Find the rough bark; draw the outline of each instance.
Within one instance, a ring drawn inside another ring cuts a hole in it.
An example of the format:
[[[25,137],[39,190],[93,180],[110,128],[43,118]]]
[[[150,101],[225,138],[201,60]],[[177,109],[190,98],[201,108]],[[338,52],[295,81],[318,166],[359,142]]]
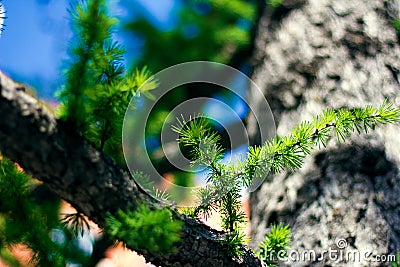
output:
[[[73,133],[69,127],[56,120],[54,116],[37,100],[24,92],[24,87],[14,82],[0,71],[0,150],[3,155],[18,163],[24,170],[43,182],[53,191],[86,215],[100,226],[104,226],[105,219],[107,212],[113,213],[118,209],[134,209],[138,203],[145,203],[154,207],[159,207],[157,203],[138,188],[127,172],[119,168],[81,137]],[[233,259],[227,255],[220,241],[223,239],[223,233],[211,229],[198,221],[176,214],[177,218],[183,221],[182,237],[181,242],[177,244],[178,254],[165,254],[155,255],[145,251],[138,251],[149,261],[156,265],[169,266],[260,266],[260,262],[249,249],[243,247],[244,255],[242,259]]]
[[[399,16],[396,1],[372,0],[308,0],[283,1],[283,6],[275,10],[267,8],[260,23],[254,60],[256,65],[252,79],[264,90],[275,116],[278,134],[285,135],[301,121],[309,119],[327,108],[354,107],[370,104],[378,106],[386,97],[398,106],[400,102],[399,70],[400,66],[400,45],[393,23],[394,16]],[[375,255],[394,254],[400,252],[400,203],[398,197],[400,193],[400,156],[399,126],[391,125],[368,134],[353,136],[349,142],[340,144],[333,142],[325,149],[306,160],[304,167],[295,173],[288,171],[272,176],[252,195],[251,216],[253,245],[261,241],[270,224],[279,221],[290,224],[293,232],[292,249],[300,251],[314,249],[319,255],[325,250],[337,248],[336,242],[341,238],[346,240],[347,246],[344,251],[357,250],[361,252],[371,252]],[[325,256],[322,260],[293,262],[289,266],[344,266],[346,259],[335,261]],[[348,261],[349,266],[388,266],[389,262],[369,262],[361,259],[360,262]],[[254,129],[254,122],[249,120],[249,130]],[[257,99],[251,99],[252,105],[257,106]],[[257,133],[253,132],[255,143]]]

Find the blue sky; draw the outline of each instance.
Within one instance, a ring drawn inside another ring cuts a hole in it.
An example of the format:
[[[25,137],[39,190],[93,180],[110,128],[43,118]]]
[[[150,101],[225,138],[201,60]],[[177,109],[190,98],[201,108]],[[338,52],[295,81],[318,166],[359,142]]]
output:
[[[0,38],[0,69],[22,82],[28,81],[32,86],[39,87],[51,87],[45,83],[54,83],[59,71],[58,66],[61,58],[65,56],[65,45],[70,35],[66,19],[65,0],[52,1],[52,3],[44,4],[45,1],[23,0],[12,1],[2,1],[7,11],[7,17],[5,30]]]
[[[48,98],[53,98],[56,90],[61,85],[60,74],[63,62],[66,57],[66,48],[72,35],[69,25],[67,9],[71,1],[65,0],[3,0],[2,2],[7,12],[6,28],[0,38],[0,69],[20,82],[27,83],[35,88],[39,97]],[[125,0],[117,1],[110,1],[114,15],[124,19],[125,17],[134,18],[141,14],[159,27],[165,29],[172,27],[173,23],[173,11],[180,2],[176,0],[150,1],[146,0]],[[128,41],[122,33],[117,39],[130,48],[140,47],[132,41]],[[129,48],[127,58],[137,55],[137,49],[131,49],[133,54],[129,55]]]

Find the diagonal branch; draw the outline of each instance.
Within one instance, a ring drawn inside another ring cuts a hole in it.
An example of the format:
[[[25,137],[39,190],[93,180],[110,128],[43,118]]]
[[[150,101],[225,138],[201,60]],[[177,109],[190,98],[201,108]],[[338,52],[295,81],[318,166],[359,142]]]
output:
[[[25,87],[16,83],[0,72],[0,150],[3,155],[20,164],[24,170],[43,182],[58,195],[73,205],[77,210],[82,212],[101,227],[104,226],[107,211],[114,214],[117,209],[135,208],[135,203],[143,203],[157,208],[157,203],[138,188],[127,172],[119,168],[95,148],[78,135],[71,132],[69,126],[59,122],[37,99],[25,93]],[[261,266],[261,263],[247,247],[241,247],[245,254],[241,260],[233,259],[227,255],[220,241],[224,239],[224,234],[208,227],[200,222],[177,214],[178,219],[183,221],[182,240],[177,246],[178,254],[170,254],[156,255],[143,251],[138,251],[149,261],[156,265],[169,266]]]

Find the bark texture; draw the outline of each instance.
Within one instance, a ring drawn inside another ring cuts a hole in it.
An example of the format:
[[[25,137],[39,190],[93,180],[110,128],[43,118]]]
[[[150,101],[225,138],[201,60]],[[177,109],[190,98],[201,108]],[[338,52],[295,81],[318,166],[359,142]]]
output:
[[[18,163],[27,172],[47,184],[49,188],[86,215],[101,227],[104,223],[107,211],[112,213],[119,209],[134,209],[138,203],[145,203],[156,208],[160,205],[138,188],[127,172],[115,166],[112,161],[108,159],[81,137],[73,133],[68,125],[64,125],[56,120],[54,116],[37,100],[24,92],[25,88],[21,85],[14,82],[0,71],[0,150],[3,155]],[[244,256],[240,259],[233,259],[226,254],[225,249],[221,244],[223,233],[211,229],[198,221],[176,214],[178,220],[183,220],[182,240],[177,246],[178,254],[165,254],[155,255],[145,251],[137,251],[149,261],[156,265],[169,266],[261,266],[260,262],[249,249],[243,247]]]
[[[399,106],[400,102],[400,49],[398,36],[393,25],[393,20],[398,14],[398,1],[372,0],[292,0],[284,2],[280,8],[273,10],[267,7],[260,22],[254,57],[256,67],[252,78],[264,91],[275,117],[278,135],[285,135],[302,120],[306,120],[328,108],[357,107],[369,104],[378,106],[387,98]],[[344,244],[343,252],[356,251],[362,252],[360,261],[345,257],[336,259],[325,255],[319,260],[290,262],[289,266],[389,266],[389,262],[374,262],[374,255],[397,254],[400,250],[400,173],[400,128],[394,124],[368,134],[353,136],[349,142],[340,144],[333,142],[325,149],[307,159],[302,169],[295,173],[289,171],[271,176],[251,197],[252,205],[251,216],[253,244],[261,242],[271,223],[278,222],[290,223],[293,232],[292,247],[296,251],[315,250],[318,257],[328,248],[337,249]],[[371,252],[370,261],[363,259],[363,252]],[[255,128],[255,122],[250,120],[248,126],[250,131]],[[257,100],[250,97],[253,105],[257,107]],[[255,143],[257,133],[253,132]],[[338,244],[341,239],[346,241]]]

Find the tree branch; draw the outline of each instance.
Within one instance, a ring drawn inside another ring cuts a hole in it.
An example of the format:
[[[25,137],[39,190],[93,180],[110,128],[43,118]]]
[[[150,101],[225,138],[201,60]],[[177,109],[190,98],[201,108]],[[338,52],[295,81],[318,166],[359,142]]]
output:
[[[80,136],[71,131],[70,127],[58,121],[48,109],[35,98],[25,93],[25,87],[16,83],[6,76],[0,70],[0,151],[7,157],[16,162],[28,173],[47,184],[49,188],[74,206],[77,210],[82,212],[103,228],[107,212],[114,213],[119,209],[135,209],[135,203],[143,203],[155,207],[160,207],[158,203],[139,189],[126,171],[119,168],[109,159]],[[155,255],[145,251],[137,251],[149,261],[156,265],[169,266],[261,266],[261,263],[248,248],[242,247],[244,254],[242,259],[233,259],[227,255],[220,241],[224,238],[224,234],[212,229],[198,221],[186,217],[177,213],[177,218],[184,223],[181,242],[177,244],[178,254],[171,254]]]

